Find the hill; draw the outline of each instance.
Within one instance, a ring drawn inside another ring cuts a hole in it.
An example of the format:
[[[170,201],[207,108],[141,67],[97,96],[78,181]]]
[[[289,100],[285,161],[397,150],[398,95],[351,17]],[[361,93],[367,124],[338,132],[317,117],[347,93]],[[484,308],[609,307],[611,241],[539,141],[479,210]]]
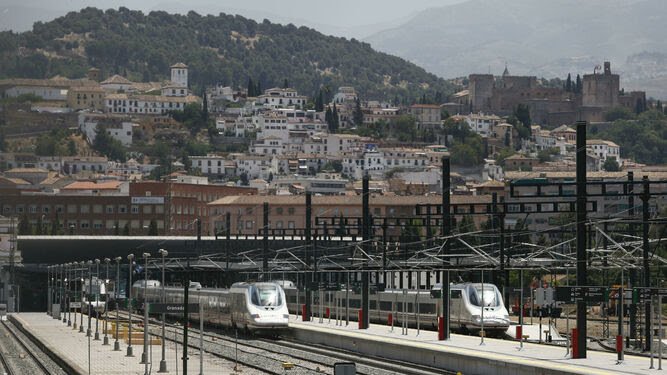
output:
[[[117,10],[84,9],[46,23],[36,22],[32,30],[22,33],[0,32],[0,77],[48,78],[57,74],[73,78],[82,77],[90,66],[102,69],[103,75],[122,74],[133,80],[144,81],[166,79],[171,64],[181,61],[190,66],[190,81],[195,92],[200,92],[203,86],[217,83],[244,87],[250,77],[264,88],[282,85],[285,79],[305,95],[314,95],[322,85],[334,90],[339,86],[353,86],[366,98],[399,98],[410,101],[423,95],[434,96],[437,91],[448,93],[453,91],[453,85],[400,58],[375,51],[367,44],[356,40],[327,36],[308,28],[274,24],[265,19],[261,24],[242,17],[222,14],[202,16],[192,11],[186,15],[175,15],[160,11],[147,14],[121,7]]]
[[[667,14],[664,10],[664,0],[469,0],[463,3],[430,9],[419,14],[401,26],[378,33],[366,39],[374,48],[403,57],[443,77],[463,76],[472,73],[501,73],[507,63],[512,74],[526,74],[549,77],[564,77],[569,73],[592,73],[594,67],[605,60],[612,61],[613,70],[621,73],[623,87],[637,89],[641,81],[667,76],[667,68],[663,65],[660,71],[648,77],[642,68],[659,60],[645,61],[655,53],[667,53]],[[650,91],[648,95],[667,96],[667,89]],[[638,54],[646,63],[638,64]]]

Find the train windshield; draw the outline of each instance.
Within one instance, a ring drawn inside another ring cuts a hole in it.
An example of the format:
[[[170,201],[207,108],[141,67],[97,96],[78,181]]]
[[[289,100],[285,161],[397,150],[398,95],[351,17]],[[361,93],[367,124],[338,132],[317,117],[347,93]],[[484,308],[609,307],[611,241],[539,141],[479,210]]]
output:
[[[483,306],[490,307],[496,307],[500,305],[500,301],[501,299],[496,289],[492,286],[486,286],[485,284],[483,292],[481,286],[476,286],[470,290],[470,303],[476,306],[481,306],[480,301],[481,299],[483,302]]]
[[[279,288],[275,285],[272,285],[257,285],[252,287],[251,294],[252,304],[259,306],[280,306],[282,302],[281,296]]]

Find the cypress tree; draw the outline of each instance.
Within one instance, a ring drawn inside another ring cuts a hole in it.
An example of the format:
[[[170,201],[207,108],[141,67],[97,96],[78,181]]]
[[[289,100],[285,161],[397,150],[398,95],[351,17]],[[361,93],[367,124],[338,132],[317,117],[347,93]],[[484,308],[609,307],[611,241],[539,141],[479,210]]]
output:
[[[336,106],[336,105],[334,102],[332,113],[332,119],[333,127],[334,131],[337,131],[339,127],[339,119],[338,112]]]
[[[566,81],[565,88],[566,92],[571,92],[572,90],[572,82],[571,75],[569,72]]]
[[[583,85],[581,78],[579,74],[577,74],[575,92],[579,94],[582,93]]]
[[[324,103],[322,90],[320,90],[315,102],[315,110],[318,112],[322,112],[324,109]]]
[[[353,120],[356,126],[360,126],[363,125],[363,110],[362,112],[360,101],[358,97],[355,102],[355,107],[353,115]]]
[[[251,77],[248,78],[247,91],[247,95],[248,97],[252,97],[256,96],[255,93],[255,85]]]
[[[203,94],[203,102],[202,117],[205,124],[209,123],[208,122],[209,117],[208,104],[207,95],[205,91]]]

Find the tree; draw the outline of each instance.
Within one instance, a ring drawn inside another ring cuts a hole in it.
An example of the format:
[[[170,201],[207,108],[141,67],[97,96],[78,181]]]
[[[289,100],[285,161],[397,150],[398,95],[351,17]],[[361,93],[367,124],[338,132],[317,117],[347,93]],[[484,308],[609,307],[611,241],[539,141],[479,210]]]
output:
[[[618,162],[617,162],[616,158],[612,157],[607,157],[604,162],[603,165],[603,169],[608,172],[615,172],[620,171],[620,167]]]
[[[632,113],[632,111],[625,107],[621,106],[617,106],[609,110],[605,114],[605,120],[611,122],[618,120],[627,119],[631,119],[635,118],[635,114]]]
[[[566,80],[565,89],[566,92],[572,92],[572,82],[571,75],[569,72]]]
[[[18,226],[18,234],[21,235],[27,235],[31,234],[31,226],[28,219],[27,214],[24,213],[24,214],[20,220]]]
[[[130,236],[130,228],[129,223],[127,223],[124,225],[123,232],[123,236]]]
[[[53,222],[52,222],[50,234],[52,235],[56,235],[60,234],[60,224],[59,215],[57,211],[56,210],[55,218]]]
[[[283,87],[284,89],[289,88],[289,83],[286,77],[283,82]]]
[[[315,101],[315,109],[317,112],[321,112],[324,111],[324,102],[322,90],[320,89],[317,97]]]
[[[119,236],[120,234],[119,222],[117,221],[115,221],[114,224],[114,230],[113,234],[116,236]]]
[[[524,127],[530,128],[530,127],[532,123],[531,122],[530,111],[528,106],[523,104],[520,104],[515,108],[514,115],[517,119],[519,121],[523,124]]]
[[[362,126],[364,118],[363,113],[361,106],[360,100],[361,99],[357,98],[355,104],[355,108],[353,114],[353,121],[356,126]]]
[[[575,91],[575,93],[580,94],[582,93],[583,85],[580,75],[578,74],[576,78]]]
[[[67,145],[68,152],[69,156],[76,156],[77,154],[77,149],[76,142],[72,139],[70,138]]]
[[[333,128],[333,132],[336,132],[339,128],[340,123],[339,125],[340,120],[337,109],[336,104],[335,102],[333,105],[332,113],[331,117],[333,125],[332,128]]]
[[[150,222],[148,230],[148,236],[157,236],[158,234],[158,230],[157,223],[155,219],[152,219]]]
[[[104,128],[98,126],[95,131],[96,133],[95,139],[92,146],[93,148],[107,157],[112,160],[124,162],[126,159],[126,155],[125,150],[122,144],[117,139],[113,138],[108,134]]]
[[[248,186],[249,184],[249,178],[246,172],[244,172],[239,176],[240,180],[242,186]]]
[[[249,97],[253,97],[257,96],[256,91],[255,93],[256,87],[251,77],[248,78],[247,89],[247,96]]]
[[[204,123],[208,123],[209,117],[208,104],[207,95],[205,91],[203,94],[203,101],[202,114],[201,116]]]

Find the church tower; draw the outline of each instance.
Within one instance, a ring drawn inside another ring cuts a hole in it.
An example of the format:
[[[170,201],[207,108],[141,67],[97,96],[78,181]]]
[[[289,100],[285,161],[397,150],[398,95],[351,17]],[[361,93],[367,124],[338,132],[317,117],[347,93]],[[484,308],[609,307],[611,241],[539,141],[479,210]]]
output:
[[[171,81],[175,86],[184,88],[188,88],[188,66],[182,63],[178,63],[171,66]]]

